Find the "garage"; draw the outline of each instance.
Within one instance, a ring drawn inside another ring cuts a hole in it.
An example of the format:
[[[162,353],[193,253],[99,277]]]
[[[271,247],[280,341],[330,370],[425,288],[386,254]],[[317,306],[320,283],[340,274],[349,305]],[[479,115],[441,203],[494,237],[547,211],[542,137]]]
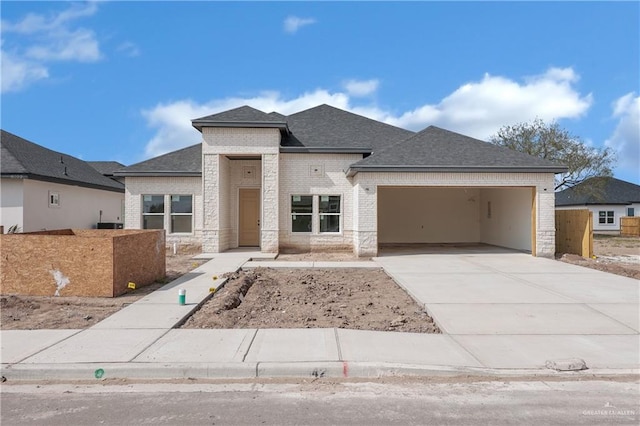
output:
[[[377,233],[379,247],[402,244],[432,244],[483,243],[528,252],[536,251],[532,246],[532,235],[536,235],[533,225],[535,221],[535,187],[444,187],[422,186],[379,186],[377,190]]]

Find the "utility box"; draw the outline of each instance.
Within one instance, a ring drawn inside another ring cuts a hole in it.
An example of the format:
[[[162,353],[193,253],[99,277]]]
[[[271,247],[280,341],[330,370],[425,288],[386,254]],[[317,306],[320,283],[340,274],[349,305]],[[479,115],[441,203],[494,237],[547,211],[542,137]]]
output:
[[[107,222],[100,222],[102,223],[97,223],[97,229],[123,229],[123,223]]]

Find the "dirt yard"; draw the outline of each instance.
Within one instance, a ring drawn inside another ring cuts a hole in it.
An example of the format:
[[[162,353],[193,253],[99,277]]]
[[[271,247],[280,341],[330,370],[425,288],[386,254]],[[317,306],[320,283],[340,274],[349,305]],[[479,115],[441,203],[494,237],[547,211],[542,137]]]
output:
[[[0,328],[4,330],[13,329],[81,329],[89,327],[106,318],[126,306],[134,302],[178,277],[204,263],[204,261],[195,261],[191,259],[199,250],[191,249],[175,256],[168,252],[166,259],[166,278],[161,282],[142,287],[115,298],[72,297],[1,295],[0,300]]]
[[[432,333],[439,332],[429,317],[385,274],[378,270],[347,269],[343,270],[275,270],[260,268],[254,272],[239,274],[183,326],[188,328],[295,327],[340,327],[356,329],[390,330]],[[200,251],[193,248],[175,256],[167,252],[167,277],[163,283],[155,283],[115,298],[61,297],[45,297],[4,295],[0,297],[0,329],[80,329],[89,327],[183,274],[205,262],[192,260],[192,256]],[[594,238],[595,259],[584,259],[575,255],[561,255],[558,260],[633,278],[640,279],[640,239],[596,234]],[[277,259],[285,261],[358,261],[350,252],[331,253],[282,254]]]
[[[640,279],[640,237],[623,237],[612,235],[598,234],[594,234],[594,251],[595,259],[585,259],[577,255],[565,254],[558,257],[561,261],[603,271],[636,279]]]
[[[343,328],[368,330],[436,333],[440,332],[429,316],[389,277],[381,269],[282,269],[259,268],[233,274],[225,286],[183,325],[184,328]]]

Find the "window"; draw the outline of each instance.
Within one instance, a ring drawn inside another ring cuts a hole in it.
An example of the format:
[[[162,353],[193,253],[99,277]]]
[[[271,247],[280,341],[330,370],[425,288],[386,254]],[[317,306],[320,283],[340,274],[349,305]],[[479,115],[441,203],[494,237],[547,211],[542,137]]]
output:
[[[143,195],[143,229],[164,229],[164,195]]]
[[[599,211],[599,224],[614,224],[614,212],[612,211]]]
[[[292,225],[291,230],[295,233],[337,233],[341,232],[341,196],[325,195],[292,195],[291,200]]]
[[[627,210],[627,216],[632,217],[635,215],[635,209],[632,207],[628,207]]]
[[[60,200],[59,193],[57,192],[49,191],[48,196],[48,203],[49,207],[60,207]]]
[[[319,197],[319,205],[320,233],[336,232],[340,232],[340,218],[341,214],[340,203],[340,196],[323,196],[325,195]]]
[[[192,195],[171,195],[171,233],[192,233]]]
[[[313,196],[307,195],[292,195],[291,200],[292,228],[292,232],[300,233],[301,232],[308,233],[312,232],[313,199]]]

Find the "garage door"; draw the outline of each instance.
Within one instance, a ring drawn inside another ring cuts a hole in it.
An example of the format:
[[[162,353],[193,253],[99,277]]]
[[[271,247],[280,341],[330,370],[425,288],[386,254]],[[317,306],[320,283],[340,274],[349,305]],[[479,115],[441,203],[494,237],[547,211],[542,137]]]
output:
[[[438,243],[482,243],[526,251],[531,251],[533,191],[530,187],[487,188],[467,187],[443,188],[439,187],[378,187],[378,241],[381,246],[393,244]]]

